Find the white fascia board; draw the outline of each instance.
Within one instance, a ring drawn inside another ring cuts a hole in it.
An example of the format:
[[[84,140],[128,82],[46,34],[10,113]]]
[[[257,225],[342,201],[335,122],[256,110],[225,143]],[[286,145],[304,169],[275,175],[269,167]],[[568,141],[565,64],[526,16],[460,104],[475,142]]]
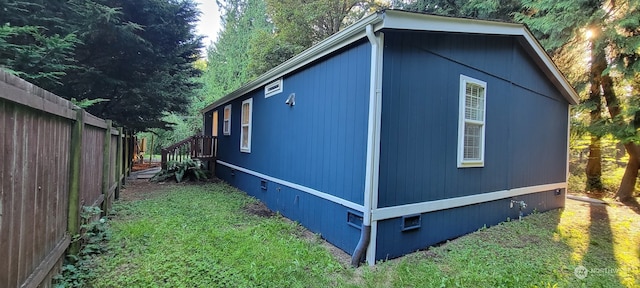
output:
[[[343,30],[333,35],[295,56],[262,75],[222,98],[217,100],[200,111],[205,113],[225,103],[235,99],[253,90],[261,87],[300,68],[342,48],[362,38],[366,37],[365,31],[365,27],[370,24],[374,25],[374,32],[377,24],[383,20],[381,11],[370,15],[349,26]]]
[[[387,10],[385,13],[383,28],[405,30],[412,30],[436,32],[482,34],[511,35],[521,35],[523,26],[524,25],[518,24],[492,21],[432,15],[401,11]]]
[[[430,201],[403,205],[374,209],[372,212],[372,221],[377,221],[405,216],[405,215],[418,214],[449,209],[459,207],[483,203],[507,198],[536,193],[551,191],[557,189],[567,189],[567,182],[558,183],[539,185],[492,192],[459,197]]]

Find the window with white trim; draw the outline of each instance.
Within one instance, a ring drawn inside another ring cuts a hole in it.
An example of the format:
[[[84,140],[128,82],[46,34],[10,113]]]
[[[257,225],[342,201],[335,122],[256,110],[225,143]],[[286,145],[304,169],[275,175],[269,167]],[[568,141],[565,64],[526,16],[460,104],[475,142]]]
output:
[[[464,75],[460,75],[459,108],[458,147],[458,168],[469,167],[484,167],[485,132],[486,100],[486,91],[487,83]]]
[[[252,97],[242,102],[241,111],[242,109],[241,116],[241,127],[240,148],[241,152],[251,153],[251,141],[252,107]]]
[[[283,90],[283,79],[281,78],[271,83],[270,83],[265,86],[265,98],[281,93]]]
[[[214,110],[212,114],[212,136],[218,137],[218,125],[219,121],[218,116],[219,115],[217,110]]]
[[[224,107],[223,114],[223,135],[230,135],[231,133],[231,105],[228,105]]]

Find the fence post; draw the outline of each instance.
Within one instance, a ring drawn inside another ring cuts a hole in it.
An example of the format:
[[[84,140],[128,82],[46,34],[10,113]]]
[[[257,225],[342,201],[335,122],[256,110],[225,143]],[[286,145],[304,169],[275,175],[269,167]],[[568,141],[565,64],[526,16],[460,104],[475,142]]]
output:
[[[115,193],[115,199],[119,199],[119,196],[122,185],[122,180],[124,175],[122,166],[123,158],[123,142],[125,138],[123,136],[123,128],[119,126],[118,131],[117,151],[116,155],[117,159],[116,161],[117,187]]]
[[[124,171],[123,172],[124,176],[122,182],[123,185],[126,185],[126,179],[129,175],[129,163],[128,159],[129,153],[129,143],[129,133],[125,131],[124,138],[124,144],[123,142],[124,148],[124,156],[122,160],[123,160]]]
[[[103,152],[103,163],[102,192],[104,197],[102,210],[105,216],[110,212],[108,210],[110,206],[109,199],[110,177],[110,173],[112,168],[110,158],[111,160],[111,137],[112,121],[107,119],[107,129],[104,137]]]
[[[69,180],[68,211],[68,231],[71,237],[79,234],[80,224],[80,207],[79,199],[81,178],[80,180],[81,171],[82,143],[84,123],[84,110],[78,109],[75,123],[72,130],[71,137]],[[71,242],[70,251],[70,255],[76,255],[79,251],[79,247],[80,243],[77,241]]]

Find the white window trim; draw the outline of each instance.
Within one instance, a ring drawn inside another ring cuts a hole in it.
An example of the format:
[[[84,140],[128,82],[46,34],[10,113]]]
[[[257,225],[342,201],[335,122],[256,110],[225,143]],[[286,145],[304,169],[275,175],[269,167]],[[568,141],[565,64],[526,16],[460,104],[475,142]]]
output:
[[[223,135],[231,135],[231,116],[232,108],[231,104],[224,106],[223,115]],[[227,109],[229,111],[228,115],[229,117],[227,120],[225,117],[225,113]],[[229,125],[225,125],[225,122],[229,121]]]
[[[281,78],[277,80],[270,83],[265,86],[265,98],[267,98],[280,93],[283,91],[283,79]]]
[[[252,125],[252,98],[243,101],[241,107],[241,120],[240,125],[241,123],[240,136],[240,150],[241,152],[250,153],[251,151],[251,147]],[[249,105],[249,116],[248,123],[244,125],[245,119],[243,119],[244,115],[244,105],[248,103]],[[243,147],[242,145],[242,141],[244,137],[244,129],[243,129],[245,126],[249,128],[247,130],[248,136],[247,143],[247,147]]]
[[[458,130],[458,145],[457,166],[458,168],[477,167],[484,167],[485,154],[486,138],[485,132],[486,124],[486,119],[487,87],[487,83],[461,74],[460,77],[459,104],[459,113],[458,117],[459,121]],[[470,83],[482,86],[484,89],[483,117],[482,121],[469,120],[465,119],[466,95],[466,89],[467,83]],[[481,134],[481,139],[480,160],[464,160],[464,133],[465,123],[470,123],[482,125]]]

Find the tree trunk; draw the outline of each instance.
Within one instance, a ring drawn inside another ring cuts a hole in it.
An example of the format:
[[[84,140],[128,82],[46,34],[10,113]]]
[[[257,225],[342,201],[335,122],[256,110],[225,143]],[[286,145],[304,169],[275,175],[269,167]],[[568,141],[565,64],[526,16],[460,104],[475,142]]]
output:
[[[590,112],[590,124],[592,128],[602,124],[602,106],[601,83],[602,73],[606,68],[606,60],[602,51],[593,49],[595,45],[591,44],[592,52],[592,63],[590,69],[590,86],[589,97],[587,102],[593,105],[593,108]],[[599,132],[591,132],[591,141],[589,147],[589,154],[585,171],[586,175],[586,191],[597,193],[602,193],[604,189],[601,178],[602,171],[601,158],[602,160],[601,143],[601,136]],[[600,129],[594,129],[597,131]]]
[[[629,155],[629,159],[622,179],[618,190],[615,197],[619,199],[622,202],[628,202],[633,200],[633,196],[640,166],[640,146],[631,142],[624,144],[625,149]],[[601,80],[602,92],[607,104],[607,107],[613,123],[619,129],[625,129],[629,124],[625,122],[621,115],[620,101],[615,93],[613,79],[607,74],[601,76]],[[602,61],[607,61],[603,59]]]
[[[587,177],[586,186],[586,191],[597,193],[601,193],[604,189],[601,179],[602,170],[601,163],[601,138],[592,134],[591,138],[591,142],[589,146],[589,153],[588,160],[586,166],[585,172]]]
[[[635,190],[635,186],[638,175],[638,171],[640,168],[640,147],[636,144],[632,143],[628,143],[624,145],[626,149],[629,154],[629,159],[619,188],[616,194],[616,198],[618,198],[621,202],[625,202],[629,201],[633,199],[633,194]]]

